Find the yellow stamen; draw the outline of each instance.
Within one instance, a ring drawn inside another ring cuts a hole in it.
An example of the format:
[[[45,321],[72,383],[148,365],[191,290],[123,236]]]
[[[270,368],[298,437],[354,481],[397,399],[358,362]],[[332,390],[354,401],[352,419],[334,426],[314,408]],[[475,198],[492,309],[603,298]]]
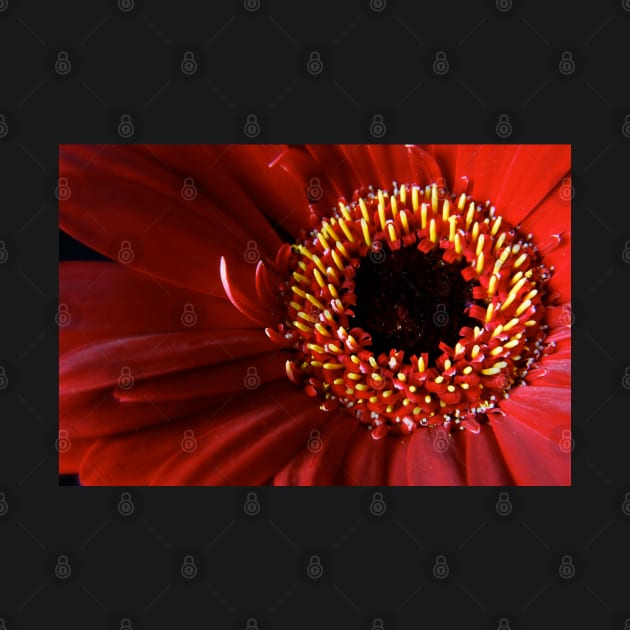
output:
[[[322,335],[328,337],[332,336],[331,335],[327,329],[320,323],[319,322],[315,324],[315,329]]]
[[[484,268],[485,260],[484,254],[485,253],[481,252],[478,257],[476,265],[476,270],[478,274],[481,274]]]
[[[386,218],[383,191],[379,189],[378,194],[378,212],[381,229],[384,230],[385,228]]]
[[[481,370],[481,374],[489,376],[499,374],[501,370],[499,368],[495,367],[490,367],[492,368],[486,368]]]
[[[520,280],[523,276],[523,272],[521,271],[520,271],[515,274],[514,275],[510,281],[510,284],[513,285]]]
[[[435,219],[432,218],[430,222],[429,231],[429,235],[431,243],[432,241],[435,245],[437,242],[437,236],[436,223]]]
[[[296,247],[300,254],[304,255],[305,256],[311,260],[313,259],[313,255],[311,253],[309,249],[302,245],[297,245],[294,247]]]
[[[495,237],[501,225],[502,221],[502,217],[500,216],[495,219],[491,230],[491,235]]]
[[[390,221],[387,224],[388,233],[390,241],[393,242],[399,239],[398,238],[398,237],[394,223]]]
[[[345,220],[350,221],[352,220],[352,215],[350,211],[349,207],[341,202],[339,202],[339,205],[340,211]],[[341,225],[341,220],[339,222]]]
[[[494,304],[490,303],[487,308],[485,318],[485,322],[488,323],[491,319],[493,314],[494,308]]]
[[[461,236],[459,232],[457,232],[454,237],[454,241],[455,249],[456,254],[461,255],[463,250],[462,245],[462,240]]]
[[[367,246],[370,246],[372,242],[367,221],[363,218],[362,218],[360,224],[361,222],[361,227],[364,240]]]
[[[518,268],[519,267],[526,261],[528,257],[526,253],[523,253],[514,263],[514,268]]]
[[[474,216],[475,210],[475,206],[474,202],[471,202],[468,209],[465,220],[465,226],[466,230],[468,230],[472,222]]]
[[[335,264],[340,271],[344,271],[344,265],[336,249],[332,249],[331,254],[332,258]]]
[[[341,219],[339,221],[339,225],[341,228],[344,234],[350,243],[356,242],[355,241],[355,239],[351,231],[348,226],[348,224],[345,220]]]
[[[419,190],[417,186],[413,186],[412,189],[412,207],[415,213],[418,209],[419,205],[419,197],[418,190]]]
[[[400,215],[401,225],[406,236],[410,233],[409,221],[408,223],[407,213],[405,210],[401,210]]]
[[[477,240],[476,255],[479,256],[483,250],[484,246],[485,238],[484,234],[481,234]]]
[[[504,325],[504,331],[510,330],[512,328],[519,323],[519,319],[517,318],[512,318],[508,323]]]
[[[480,226],[478,221],[475,221],[472,228],[471,235],[471,240],[472,242],[476,242],[478,238]]]
[[[348,261],[350,258],[350,256],[347,250],[344,245],[341,241],[337,241],[336,244],[336,248]]]
[[[359,205],[362,216],[364,221],[368,222],[370,221],[370,217],[368,209],[366,204],[363,198],[359,198]]]
[[[488,290],[488,294],[490,297],[494,296],[497,287],[498,277],[497,275],[493,274],[490,279],[489,281]]]
[[[321,273],[318,269],[314,268],[313,270],[313,274],[315,278],[316,281],[321,288],[324,288],[326,284],[324,278]]]
[[[312,334],[313,331],[312,328],[303,323],[296,319],[293,323],[294,326],[299,329],[306,333]]]
[[[318,233],[317,237],[324,250],[330,250],[330,247],[324,235],[323,230]]]
[[[324,264],[321,260],[317,255],[313,254],[312,256],[312,260],[322,273],[326,274],[326,268]]]
[[[505,232],[502,232],[497,239],[496,243],[495,244],[494,251],[497,252],[500,250],[503,245],[505,241],[507,236]]]
[[[431,187],[431,207],[433,212],[436,213],[438,209],[438,205],[439,201],[437,185],[433,184]]]
[[[457,218],[456,216],[453,216],[449,217],[449,241],[454,243],[456,231],[456,224]]]

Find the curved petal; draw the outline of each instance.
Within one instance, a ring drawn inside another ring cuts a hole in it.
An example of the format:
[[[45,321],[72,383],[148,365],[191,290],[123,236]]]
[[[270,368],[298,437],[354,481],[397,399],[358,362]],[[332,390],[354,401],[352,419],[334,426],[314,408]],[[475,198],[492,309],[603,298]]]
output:
[[[504,455],[505,460],[516,485],[571,485],[571,453],[562,451],[558,442],[545,436],[524,423],[508,415],[500,417],[495,414],[491,421],[491,426],[500,448]]]
[[[67,433],[70,439],[70,448],[63,451],[59,451],[59,475],[70,474],[77,474],[79,470],[82,461],[85,455],[94,443],[94,439],[85,439],[74,437],[71,433]]]
[[[349,447],[350,443],[357,428],[357,421],[342,410],[332,413],[326,421],[320,427],[318,433],[313,435],[298,452],[274,477],[273,484],[284,486],[300,486],[333,485],[340,469],[344,454]],[[309,448],[310,443],[314,444]]]
[[[419,146],[413,145],[342,145],[342,150],[358,181],[354,189],[372,187],[390,190],[395,180],[398,184],[407,183],[415,183],[419,185],[426,185],[438,180],[442,176],[442,172],[433,155]],[[351,195],[354,188],[344,194]]]
[[[532,384],[544,384],[545,387],[553,387],[570,391],[571,385],[571,360],[570,356],[558,356],[554,354],[544,358],[540,364],[529,372],[526,378],[527,383]]]
[[[553,188],[541,203],[534,208],[521,223],[521,230],[526,234],[531,233],[533,237],[533,242],[543,254],[544,263],[548,268],[555,267],[548,284],[548,291],[553,292],[558,292],[563,303],[571,300],[571,201],[566,192],[567,185],[570,189],[570,178],[566,177]]]
[[[456,145],[456,150],[440,145],[431,145],[441,163],[447,164],[444,168],[452,177],[451,187],[462,177],[467,177],[470,181],[468,192],[474,199],[481,203],[490,200],[501,215],[514,225],[518,224],[533,208],[541,202],[563,177],[567,175],[571,166],[570,145]],[[455,169],[451,166],[455,159]]]
[[[466,464],[466,476],[468,485],[501,486],[512,485],[514,483],[492,430],[487,426],[482,426],[477,435],[469,431],[465,431],[457,438],[465,440]]]
[[[131,388],[122,389],[119,385],[115,391],[116,399],[123,403],[151,401],[156,402],[180,400],[185,401],[191,399],[238,392],[246,392],[256,390],[262,384],[278,379],[286,379],[285,361],[280,350],[257,355],[238,358],[206,367],[178,372],[137,381]]]
[[[459,435],[447,436],[444,430],[438,429],[421,429],[416,430],[411,434],[407,455],[407,472],[409,485],[437,486],[456,485],[466,485],[464,444]]]
[[[248,248],[253,242],[259,255],[272,259],[281,243],[266,221],[262,221],[256,208],[250,204],[246,221],[235,218],[241,214],[236,208],[219,208],[199,192],[188,198],[181,192],[184,184],[178,174],[171,171],[156,159],[129,145],[95,147],[91,145],[61,145],[59,174],[68,179],[72,194],[60,203],[60,227],[82,242],[114,260],[120,260],[132,267],[171,283],[197,291],[223,296],[218,276],[219,260],[221,254],[229,258],[237,273],[246,281],[255,272],[247,256]],[[184,149],[174,147],[173,152]]]
[[[405,486],[409,485],[407,469],[407,460],[410,441],[409,437],[392,436],[387,438],[392,440],[390,451],[389,464],[388,470],[387,485],[392,486]]]
[[[285,380],[267,385],[249,395],[231,399],[228,403],[211,410],[189,416],[178,421],[145,431],[142,435],[134,434],[123,435],[99,441],[86,457],[81,470],[81,481],[88,484],[93,483],[134,485],[139,484],[170,485],[258,485],[268,479],[308,439],[309,431],[320,424],[326,415],[315,406],[305,405],[305,394]],[[193,439],[192,448],[181,441],[187,436]],[[141,450],[136,449],[140,437],[144,446]]]
[[[226,394],[222,393],[214,396],[201,398],[191,398],[183,400],[155,401],[150,400],[130,403],[122,403],[115,398],[113,388],[109,387],[79,393],[62,395],[59,399],[59,427],[67,431],[73,441],[75,436],[80,439],[107,436],[125,432],[131,432],[162,423],[169,423],[195,412],[214,408],[226,400]]]
[[[305,173],[306,179],[295,178],[282,167],[282,158],[288,150],[287,145],[233,145],[216,156],[215,160],[224,166],[222,177],[245,190],[254,204],[267,219],[273,229],[280,233],[286,233],[295,238],[301,229],[309,228],[309,187],[312,179],[320,174],[315,164]],[[213,151],[212,145],[207,150]]]
[[[560,390],[556,387],[546,386],[544,378],[540,384],[516,387],[512,390],[510,398],[502,400],[499,405],[504,412],[519,422],[529,427],[548,439],[557,443],[561,440],[563,431],[571,428],[571,396],[570,387]]]
[[[60,359],[59,379],[60,393],[70,393],[116,385],[124,374],[136,380],[182,370],[186,370],[262,353],[275,348],[263,331],[252,329],[219,329],[211,330],[154,334],[120,338],[78,348],[63,355]]]
[[[134,271],[123,265],[109,262],[81,262],[61,262],[59,269],[59,301],[64,307],[69,316],[69,322],[59,328],[60,353],[63,354],[72,348],[109,339],[150,333],[183,331],[192,329],[225,328],[246,328],[256,326],[249,319],[243,316],[225,299],[186,290]]]
[[[355,422],[355,429],[349,441],[347,450],[341,464],[336,483],[340,485],[379,486],[386,485],[388,480],[388,464],[394,440],[386,437],[376,440],[371,435],[370,431],[358,422]]]

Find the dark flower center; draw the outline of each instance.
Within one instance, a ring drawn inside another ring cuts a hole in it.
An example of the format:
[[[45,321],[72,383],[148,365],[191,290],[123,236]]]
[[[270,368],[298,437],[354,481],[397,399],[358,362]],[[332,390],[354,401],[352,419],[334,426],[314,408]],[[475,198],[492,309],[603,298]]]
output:
[[[357,295],[354,324],[369,332],[372,337],[372,350],[375,354],[388,353],[393,348],[404,351],[404,359],[408,361],[412,355],[427,352],[430,362],[435,362],[441,353],[439,346],[441,341],[453,347],[459,339],[459,332],[462,327],[479,325],[479,321],[468,316],[464,310],[473,305],[472,289],[478,282],[464,280],[461,274],[464,265],[461,261],[448,263],[443,260],[441,251],[433,250],[425,254],[412,247],[406,247],[397,251],[390,251],[385,247],[381,247],[363,259],[355,277],[355,291]]]
[[[309,395],[322,398],[321,408],[328,411],[343,406],[379,438],[389,433],[407,434],[423,426],[478,431],[480,422],[524,377],[545,350],[545,283],[549,276],[531,239],[505,223],[488,201],[481,206],[465,194],[450,196],[436,184],[423,187],[413,184],[398,186],[394,182],[393,191],[357,191],[349,204],[343,197],[328,215],[312,215],[312,231],[305,233],[292,248],[288,262],[291,274],[281,290],[281,319],[272,337],[294,349],[286,365],[287,375]]]

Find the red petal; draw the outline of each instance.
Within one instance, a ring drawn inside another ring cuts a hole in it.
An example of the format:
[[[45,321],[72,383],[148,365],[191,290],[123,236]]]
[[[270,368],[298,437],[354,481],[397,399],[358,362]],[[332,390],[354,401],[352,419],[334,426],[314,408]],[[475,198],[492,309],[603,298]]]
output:
[[[284,381],[265,386],[246,397],[233,398],[223,406],[211,412],[200,413],[170,424],[139,433],[102,440],[89,455],[81,470],[81,481],[86,483],[180,485],[257,485],[272,477],[277,470],[308,438],[309,430],[317,427],[327,417],[314,406],[309,405],[302,391]],[[187,430],[196,442],[194,450],[188,453],[182,449],[182,440]]]
[[[510,398],[502,400],[499,405],[503,411],[520,422],[530,427],[545,437],[558,443],[564,430],[570,429],[571,417],[571,395],[570,386],[561,391],[556,387],[550,387],[544,386],[544,378],[539,380],[540,384],[516,387],[510,393]]]
[[[287,151],[287,145],[234,145],[218,159],[225,164],[225,173],[246,191],[255,205],[267,218],[275,230],[281,228],[296,238],[299,231],[309,226],[309,203],[308,188],[311,183],[310,179],[319,173],[314,171],[308,174],[308,180],[295,178],[283,168],[278,158]]]
[[[290,486],[334,485],[340,467],[340,463],[354,436],[355,431],[360,429],[356,420],[341,409],[340,411],[329,414],[328,420],[320,426],[318,435],[320,448],[316,450],[308,449],[308,440],[299,451],[274,477],[273,485]]]
[[[228,256],[237,273],[247,277],[254,273],[254,267],[247,262],[246,255],[250,242],[254,243],[261,256],[273,257],[281,242],[265,222],[257,217],[258,211],[251,205],[247,221],[238,222],[239,210],[231,207],[219,208],[200,192],[191,200],[184,199],[181,192],[184,183],[179,175],[146,154],[145,149],[123,146],[61,145],[59,174],[67,178],[72,191],[68,199],[60,202],[60,227],[79,240],[117,261],[122,250],[133,253],[125,258],[130,266],[177,285],[201,292],[223,296],[218,276],[220,255]],[[174,156],[184,149],[175,146]],[[206,185],[221,186],[220,180]]]
[[[555,353],[544,358],[538,366],[530,371],[526,377],[526,381],[534,385],[543,385],[546,387],[554,387],[566,390],[570,390],[571,386],[571,360],[570,356],[557,356]]]
[[[437,486],[454,485],[466,485],[464,445],[458,434],[446,438],[447,447],[442,451],[445,432],[441,429],[425,429],[421,428],[414,431],[411,435],[407,455],[407,472],[409,485]]]
[[[544,436],[525,424],[512,417],[492,415],[491,426],[500,447],[504,455],[505,460],[516,485],[571,485],[571,454],[561,450],[558,442]]]
[[[364,187],[371,185],[375,188],[391,189],[393,180],[401,184],[416,183],[420,185],[424,185],[437,181],[443,175],[433,155],[418,146],[412,145],[344,145],[344,152],[348,161],[359,178],[360,185]],[[355,188],[359,187],[358,183]]]
[[[504,457],[492,431],[488,426],[483,426],[477,435],[465,430],[456,438],[465,440],[466,462],[466,473],[468,485],[504,486],[513,484],[514,482],[504,461]]]
[[[131,377],[136,380],[176,371],[189,369],[221,362],[240,357],[259,354],[270,349],[273,345],[262,331],[251,329],[222,329],[214,330],[154,334],[122,338],[79,348],[60,356],[59,388],[61,393],[78,392],[118,384],[123,368],[127,368]]]
[[[84,456],[94,443],[93,439],[82,439],[75,437],[68,431],[70,442],[70,449],[59,452],[59,474],[77,474]]]
[[[182,400],[159,402],[150,401],[134,403],[121,403],[114,397],[112,387],[59,396],[59,425],[61,429],[67,430],[73,442],[75,437],[80,438],[105,436],[128,431],[134,431],[162,423],[169,423],[189,414],[202,410],[215,408],[225,400],[224,394],[208,398],[193,398]]]
[[[370,431],[356,421],[356,428],[351,438],[340,468],[339,475],[336,482],[341,485],[380,486],[386,485],[388,480],[388,463],[393,440],[388,438],[376,440],[372,437]]]
[[[489,199],[497,208],[497,212],[506,218],[511,224],[516,224],[524,218],[530,210],[540,203],[552,189],[570,171],[570,145],[457,145],[457,152],[441,146],[433,147],[440,160],[448,163],[447,168],[454,182],[461,177],[466,176],[471,180],[468,192],[475,200],[481,203]],[[456,158],[456,166],[453,171],[450,161]]]
[[[251,300],[248,296],[254,294],[254,286],[255,276],[239,281],[238,277],[232,273],[232,268],[228,269],[228,264],[225,258],[221,256],[220,263],[220,277],[226,294],[232,304],[237,309],[252,321],[263,327],[273,325],[274,319],[271,312],[265,310],[256,302]]]
[[[392,486],[405,486],[409,485],[407,473],[407,454],[410,441],[410,437],[394,436],[387,438],[392,442],[389,451],[389,468],[387,481],[387,485]]]
[[[203,295],[183,289],[136,272],[122,265],[108,262],[64,262],[59,267],[59,303],[65,305],[70,319],[69,323],[59,328],[60,351],[61,355],[74,347],[117,337],[151,333],[190,330],[183,322],[191,323],[186,317],[187,312],[194,316],[194,329],[216,328],[245,328],[254,326],[251,320],[241,315],[227,299]]]
[[[130,389],[117,388],[115,393],[116,399],[123,403],[134,402],[187,400],[191,398],[202,398],[222,394],[226,395],[235,392],[246,392],[258,389],[259,385],[281,378],[286,380],[285,361],[276,351],[231,360],[208,367],[169,374],[135,382]]]
[[[571,257],[571,203],[569,198],[563,194],[563,190],[570,184],[560,181],[539,205],[522,221],[521,228],[524,234],[532,233],[535,245],[539,248],[544,248],[546,243],[559,239],[557,246],[544,255],[544,264],[548,267],[554,266],[556,270],[552,275],[548,285],[550,292],[557,291],[560,295],[560,299],[564,302],[571,300],[571,271],[570,267]]]

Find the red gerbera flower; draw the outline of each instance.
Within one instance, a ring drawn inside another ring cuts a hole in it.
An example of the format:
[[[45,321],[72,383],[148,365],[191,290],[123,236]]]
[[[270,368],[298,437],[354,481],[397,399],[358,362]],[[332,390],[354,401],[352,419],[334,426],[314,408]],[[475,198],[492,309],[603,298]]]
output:
[[[67,146],[61,147],[60,229],[108,257],[111,262],[65,262],[60,267],[60,457],[61,473],[78,473],[81,484],[324,485],[566,485],[570,483],[570,150],[568,146],[431,145],[187,146]]]

